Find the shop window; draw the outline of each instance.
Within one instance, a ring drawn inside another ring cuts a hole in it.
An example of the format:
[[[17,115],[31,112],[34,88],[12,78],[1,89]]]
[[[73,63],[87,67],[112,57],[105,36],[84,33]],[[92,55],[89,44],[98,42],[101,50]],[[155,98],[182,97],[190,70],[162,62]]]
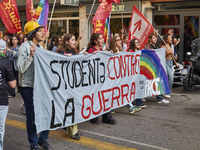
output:
[[[162,10],[170,10],[185,9],[192,9],[196,8],[199,9],[200,7],[200,1],[198,0],[193,1],[189,0],[188,1],[184,0],[179,0],[180,1],[178,2],[168,2],[173,0],[166,0],[169,1],[165,3],[163,0],[160,0],[161,3],[153,3],[153,7],[154,5],[159,11]],[[177,1],[179,1],[177,0],[175,0]]]
[[[122,19],[120,18],[111,18],[110,24],[112,36],[113,35],[116,33],[119,33],[122,28]],[[128,34],[129,27],[131,19],[132,18],[124,18],[123,21],[123,29],[125,30],[125,34]]]
[[[54,35],[60,35],[61,36],[67,32],[67,20],[53,20],[51,21],[50,30],[50,37],[52,37]],[[49,25],[49,22],[48,23]]]
[[[190,51],[191,51],[191,44],[193,40],[199,37],[198,33],[199,31],[199,16],[185,16],[184,19],[184,54],[185,54]]]
[[[69,33],[73,34],[76,38],[77,40],[79,36],[79,20],[69,20]]]
[[[178,38],[179,36],[179,28],[161,28],[161,35],[165,35],[168,34],[169,29],[174,29],[174,33]]]
[[[154,25],[180,25],[180,15],[155,15],[154,18]]]
[[[66,17],[79,17],[79,12],[64,12],[60,13],[62,12],[57,13],[59,12],[54,12],[53,14],[53,18]],[[49,13],[49,19],[51,17],[51,13]]]

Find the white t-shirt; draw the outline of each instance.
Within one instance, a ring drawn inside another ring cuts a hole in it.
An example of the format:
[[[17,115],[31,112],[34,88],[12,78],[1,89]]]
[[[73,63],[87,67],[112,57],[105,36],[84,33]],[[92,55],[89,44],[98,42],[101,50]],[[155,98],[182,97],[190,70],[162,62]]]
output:
[[[123,48],[123,52],[126,52],[127,48],[127,44],[123,43],[123,47],[121,48]]]

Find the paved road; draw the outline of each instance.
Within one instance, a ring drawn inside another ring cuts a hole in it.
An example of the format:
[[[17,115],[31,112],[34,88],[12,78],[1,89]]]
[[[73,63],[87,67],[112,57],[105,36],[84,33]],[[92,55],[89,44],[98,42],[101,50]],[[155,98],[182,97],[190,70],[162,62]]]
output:
[[[112,125],[101,123],[96,125],[86,122],[79,124],[79,132],[82,139],[79,141],[71,140],[68,135],[67,132],[62,129],[50,132],[49,142],[55,150],[83,150],[102,149],[109,150],[124,149],[155,150],[165,150],[169,149],[176,150],[200,150],[200,141],[199,143],[200,135],[200,92],[195,91],[195,89],[189,92],[182,90],[182,86],[175,86],[171,95],[170,104],[157,104],[155,97],[147,98],[146,100],[147,108],[146,108],[135,114],[129,115],[126,107],[119,108],[114,110],[113,118],[117,120],[117,125]],[[25,128],[25,116],[20,113],[20,108],[21,98],[19,94],[15,98],[10,98],[10,108],[6,125],[6,132],[4,140],[4,150],[25,150],[29,149],[29,145]]]

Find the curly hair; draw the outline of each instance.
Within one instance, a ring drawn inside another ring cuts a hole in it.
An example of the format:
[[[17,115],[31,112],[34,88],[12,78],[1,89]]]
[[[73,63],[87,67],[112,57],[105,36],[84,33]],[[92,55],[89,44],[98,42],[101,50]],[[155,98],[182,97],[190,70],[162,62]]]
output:
[[[39,27],[35,29],[33,33],[32,32],[30,36],[27,36],[28,38],[28,40],[33,40],[34,37],[36,37],[36,33],[38,32],[40,28],[41,28],[43,27]],[[30,33],[26,34],[28,35]]]

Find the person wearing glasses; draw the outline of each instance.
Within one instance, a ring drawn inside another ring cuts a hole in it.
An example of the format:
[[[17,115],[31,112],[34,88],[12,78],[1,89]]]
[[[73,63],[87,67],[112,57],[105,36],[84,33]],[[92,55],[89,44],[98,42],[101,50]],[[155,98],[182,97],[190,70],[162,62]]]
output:
[[[137,39],[133,39],[130,41],[129,52],[132,52],[139,51],[140,45],[140,43]],[[135,99],[136,108],[138,109],[141,108],[139,109],[144,108],[147,106],[143,104],[143,100],[141,99]]]

